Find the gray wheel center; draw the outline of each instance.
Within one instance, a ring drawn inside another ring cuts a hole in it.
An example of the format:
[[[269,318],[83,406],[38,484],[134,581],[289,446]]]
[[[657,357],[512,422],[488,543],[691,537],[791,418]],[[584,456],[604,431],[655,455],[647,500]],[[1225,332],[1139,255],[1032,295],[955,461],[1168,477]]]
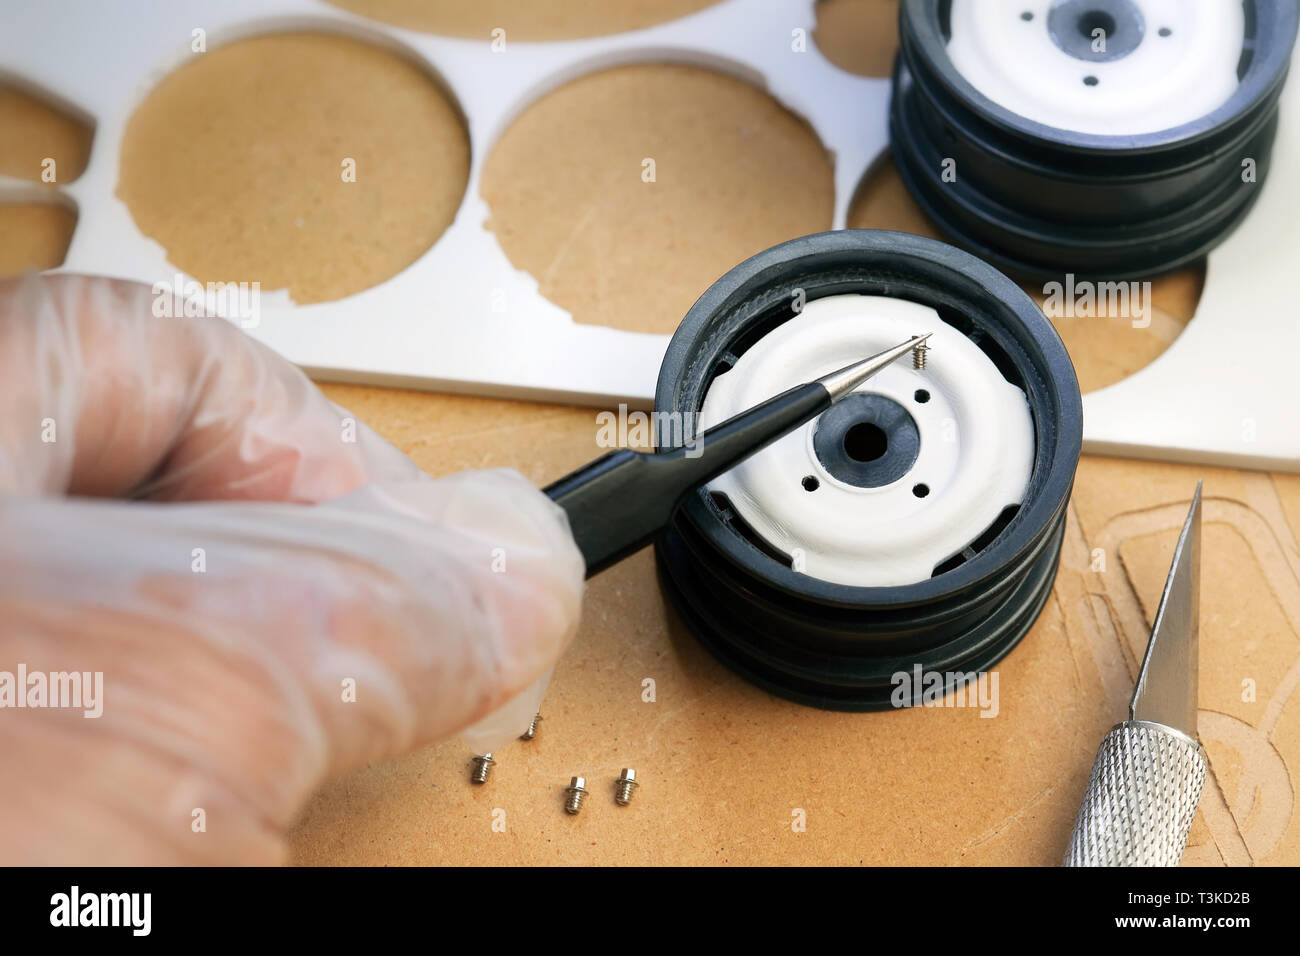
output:
[[[1064,52],[1077,59],[1093,62],[1102,62],[1116,60],[1128,55],[1141,43],[1145,28],[1144,19],[1140,10],[1133,0],[1059,0],[1048,11],[1047,27],[1053,42]]]
[[[879,487],[893,483],[911,470],[919,454],[919,432],[914,419],[902,405],[882,395],[867,393],[852,395],[833,406],[818,419],[813,438],[814,451],[818,460],[832,476],[848,484],[860,487]]]

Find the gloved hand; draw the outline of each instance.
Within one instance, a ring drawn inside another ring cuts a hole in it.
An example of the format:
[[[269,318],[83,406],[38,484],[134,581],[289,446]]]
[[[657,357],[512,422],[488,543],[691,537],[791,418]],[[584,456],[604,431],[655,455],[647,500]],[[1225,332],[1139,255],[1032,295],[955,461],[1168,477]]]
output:
[[[327,777],[455,733],[504,703],[552,666],[576,629],[584,568],[561,511],[515,472],[491,471],[434,479],[322,395],[301,372],[221,319],[155,318],[147,285],[57,275],[0,283],[0,781],[0,863],[273,863],[285,860],[284,832],[314,788]],[[80,671],[92,697],[96,672],[102,672],[102,695],[75,708],[33,707],[32,675]],[[26,685],[14,687],[21,664]]]

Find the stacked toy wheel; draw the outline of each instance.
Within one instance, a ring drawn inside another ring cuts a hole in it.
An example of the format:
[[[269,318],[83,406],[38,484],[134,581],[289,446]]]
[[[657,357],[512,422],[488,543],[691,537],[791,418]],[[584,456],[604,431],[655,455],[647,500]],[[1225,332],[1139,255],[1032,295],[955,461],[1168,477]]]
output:
[[[1119,280],[1163,272],[1201,257],[1240,223],[1260,194],[1277,125],[1277,101],[1285,79],[1298,24],[1295,0],[903,0],[890,122],[893,155],[908,189],[931,218],[963,247],[1017,275],[1042,276],[1066,272]]]
[[[1073,368],[1059,337],[1030,298],[998,270],[949,245],[908,234],[849,230],[801,238],[762,252],[719,279],[692,308],[670,342],[657,385],[656,412],[661,448],[684,419],[691,434],[786,389],[922,332],[932,333],[924,363],[897,361],[815,421],[780,440],[691,496],[656,549],[663,585],[695,635],[728,665],[774,693],[815,706],[859,711],[899,705],[900,674],[939,674],[946,685],[993,665],[1028,631],[1046,600],[1056,571],[1068,500],[1081,447],[1081,399]]]

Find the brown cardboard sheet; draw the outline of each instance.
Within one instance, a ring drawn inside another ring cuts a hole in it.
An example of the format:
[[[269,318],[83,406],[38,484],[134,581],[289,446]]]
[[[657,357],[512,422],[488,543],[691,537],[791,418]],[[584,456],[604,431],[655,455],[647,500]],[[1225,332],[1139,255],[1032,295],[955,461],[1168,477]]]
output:
[[[86,168],[93,139],[93,124],[85,121],[74,112],[27,86],[7,82],[0,84],[0,174],[44,185],[55,186],[75,181]]]
[[[0,276],[18,275],[30,269],[40,270],[57,267],[64,261],[77,219],[75,204],[58,192],[58,187],[76,180],[86,169],[94,133],[92,123],[30,87],[0,82],[0,174],[33,184],[30,188],[10,189],[0,193]]]
[[[816,26],[813,36],[815,43],[828,60],[846,71],[866,76],[882,78],[891,76],[897,45],[898,0],[819,0],[816,6]]]
[[[459,112],[437,81],[406,57],[368,42],[322,33],[290,33],[250,38],[197,55],[161,80],[130,118],[123,142],[118,197],[126,203],[139,229],[166,247],[169,261],[204,282],[258,281],[263,290],[287,288],[296,303],[320,302],[356,293],[396,274],[425,252],[450,224],[460,204],[468,176],[469,147]]]
[[[0,276],[18,275],[30,270],[43,270],[57,267],[63,262],[74,231],[77,217],[71,206],[58,202],[0,202]]]
[[[470,38],[489,38],[496,29],[505,30],[505,42],[561,40],[597,36],[643,28],[683,16],[712,5],[719,0],[527,0],[378,0],[328,0],[335,5],[373,19],[419,31]]]
[[[488,223],[513,263],[538,278],[541,293],[570,311],[577,321],[636,331],[669,333],[705,287],[734,264],[786,238],[830,229],[834,196],[830,156],[808,125],[747,81],[716,71],[681,65],[628,65],[583,76],[532,103],[491,148],[481,190],[492,211]]]

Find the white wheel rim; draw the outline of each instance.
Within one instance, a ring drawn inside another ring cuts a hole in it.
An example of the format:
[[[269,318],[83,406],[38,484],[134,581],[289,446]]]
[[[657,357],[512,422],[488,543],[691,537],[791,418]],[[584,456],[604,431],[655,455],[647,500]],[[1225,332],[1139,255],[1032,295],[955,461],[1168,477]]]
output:
[[[1169,129],[1205,116],[1226,102],[1238,86],[1237,67],[1246,41],[1243,5],[1227,0],[1123,0],[1139,11],[1143,25],[1141,39],[1131,51],[1118,58],[1100,62],[1081,59],[1062,50],[1049,34],[1049,13],[1066,0],[952,0],[947,53],[955,69],[980,93],[1019,116],[1051,127],[1083,133],[1114,136],[1152,133]]]
[[[919,450],[913,466],[901,477],[880,487],[866,488],[843,482],[830,473],[814,451],[813,438],[820,419],[799,428],[712,482],[709,490],[724,494],[742,519],[768,544],[792,558],[795,569],[829,582],[860,586],[906,585],[930,578],[935,568],[976,541],[1008,507],[1022,503],[1032,469],[1034,442],[1032,421],[1024,393],[1004,378],[987,355],[929,307],[898,299],[850,294],[817,299],[746,351],[734,367],[712,381],[701,410],[700,428],[710,427],[783,391],[924,332],[932,333],[926,369],[916,371],[907,359],[897,360],[856,391],[888,397],[908,411],[919,432]],[[806,491],[802,482],[810,475],[818,481],[816,491]],[[926,498],[913,493],[919,483],[929,487]],[[928,402],[916,401],[919,388],[929,392]]]

